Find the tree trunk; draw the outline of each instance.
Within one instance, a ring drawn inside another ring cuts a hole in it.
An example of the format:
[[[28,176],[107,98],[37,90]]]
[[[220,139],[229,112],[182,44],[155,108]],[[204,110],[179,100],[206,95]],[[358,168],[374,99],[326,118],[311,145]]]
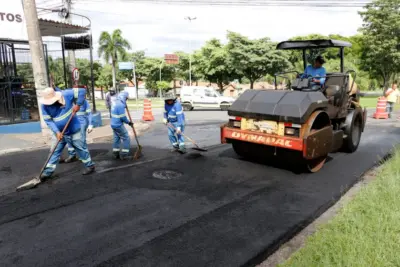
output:
[[[254,89],[254,80],[250,80],[250,89]]]
[[[220,82],[218,84],[219,89],[222,94],[223,91],[223,84],[224,83]]]
[[[104,96],[103,87],[102,86],[100,87],[101,91],[101,96],[102,100],[104,100]]]
[[[114,90],[117,90],[116,85],[116,63],[113,59],[112,64],[112,72],[113,86]]]

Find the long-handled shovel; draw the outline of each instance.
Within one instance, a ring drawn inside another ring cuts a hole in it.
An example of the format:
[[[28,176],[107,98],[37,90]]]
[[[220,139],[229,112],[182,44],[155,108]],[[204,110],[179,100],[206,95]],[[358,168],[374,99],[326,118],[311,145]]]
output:
[[[140,146],[136,131],[133,125],[132,128],[136,142],[138,147],[134,155],[133,159],[136,160],[139,158],[142,150],[141,144]],[[130,114],[129,111],[128,107],[126,105],[126,110],[128,114],[129,119],[131,123],[133,122]]]
[[[57,141],[55,145],[48,156],[48,157],[40,172],[38,177],[35,177],[29,181],[19,186],[16,190],[19,191],[27,190],[35,188],[36,186],[42,182],[41,178],[40,178],[49,161],[51,157],[54,153],[58,145],[61,140],[57,139]],[[73,112],[65,126],[61,134],[64,135],[64,133],[68,127],[72,119],[75,114],[75,112]]]
[[[200,148],[195,141],[182,133],[179,133],[183,136],[189,140],[195,147],[192,147],[193,150],[201,151],[203,152],[207,152],[208,150],[204,148]],[[170,127],[176,131],[176,128],[170,123],[168,123],[168,127]]]

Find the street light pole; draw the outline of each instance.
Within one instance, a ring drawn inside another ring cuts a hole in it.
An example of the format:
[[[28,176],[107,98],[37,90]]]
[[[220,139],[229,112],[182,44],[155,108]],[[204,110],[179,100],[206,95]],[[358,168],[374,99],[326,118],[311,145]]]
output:
[[[159,78],[160,82],[160,86],[161,86],[162,76],[162,69],[163,61],[161,61],[160,67]],[[161,92],[161,88],[159,88],[159,94],[160,100],[162,97]]]
[[[189,86],[193,85],[192,84],[191,66],[192,64],[192,50],[191,52],[190,50],[189,57]],[[185,20],[188,20],[189,22],[193,22],[191,21],[198,19],[195,17],[191,17],[187,16],[189,17],[185,17]],[[191,39],[189,39],[189,49],[191,50]]]

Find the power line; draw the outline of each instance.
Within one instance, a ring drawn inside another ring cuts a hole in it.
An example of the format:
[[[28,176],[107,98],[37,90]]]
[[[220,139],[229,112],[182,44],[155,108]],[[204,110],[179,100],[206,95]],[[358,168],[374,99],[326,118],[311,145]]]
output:
[[[299,0],[120,0],[120,2],[133,3],[159,4],[178,5],[208,5],[235,6],[261,6],[294,7],[326,7],[330,8],[341,7],[363,7],[372,2],[367,0]],[[80,3],[84,2],[89,3],[106,3],[110,1],[104,0],[81,0],[79,1],[75,1],[75,3]]]

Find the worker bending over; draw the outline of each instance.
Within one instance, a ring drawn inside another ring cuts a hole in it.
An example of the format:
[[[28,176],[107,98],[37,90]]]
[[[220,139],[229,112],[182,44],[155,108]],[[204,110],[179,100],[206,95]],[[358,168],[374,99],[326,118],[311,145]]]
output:
[[[88,133],[92,132],[93,128],[92,121],[92,115],[90,106],[88,101],[84,99],[84,103],[80,108],[80,109],[76,114],[77,117],[80,123],[81,127],[80,131],[83,144],[84,142],[84,144],[85,149],[87,146],[86,136],[86,132]],[[63,162],[68,163],[72,162],[76,160],[76,152],[72,144],[69,143],[67,144],[69,157]]]
[[[133,127],[133,123],[129,121],[125,113],[126,106],[126,102],[128,98],[128,93],[124,91],[118,95],[116,100],[111,105],[111,127],[113,131],[113,155],[114,159],[118,159],[125,160],[133,158],[129,156],[130,148],[130,138],[128,133],[123,123],[130,125],[128,126]],[[120,148],[122,142],[122,149]]]
[[[77,117],[72,114],[78,112],[83,104],[84,105],[86,90],[79,88],[65,90],[61,92],[49,87],[44,90],[42,94],[43,98],[41,108],[44,121],[60,141],[56,147],[54,152],[44,170],[41,179],[49,178],[54,172],[63,150],[67,143],[71,144],[76,151],[80,160],[84,163],[85,169],[82,174],[87,175],[93,173],[95,169],[94,163],[92,162],[90,154],[87,147],[82,140],[80,129],[81,129],[81,125]],[[62,132],[71,116],[73,116],[63,136]]]
[[[183,153],[187,152],[186,151],[184,138],[182,134],[185,128],[185,118],[182,106],[180,102],[173,96],[168,96],[165,100],[165,104],[164,117],[163,121],[168,127],[168,136],[171,144],[174,150]],[[170,123],[173,127],[169,126]]]

